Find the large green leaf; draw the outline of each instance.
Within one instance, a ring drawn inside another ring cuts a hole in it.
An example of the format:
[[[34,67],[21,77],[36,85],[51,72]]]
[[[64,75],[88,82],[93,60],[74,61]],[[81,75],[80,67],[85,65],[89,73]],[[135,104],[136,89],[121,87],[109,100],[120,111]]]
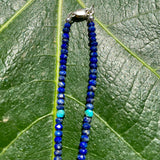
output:
[[[160,79],[160,73],[159,69],[160,59],[160,0],[142,0],[138,1],[124,0],[97,0],[87,1],[66,0],[62,2],[62,0],[24,0],[20,1],[16,0],[4,0],[0,2],[0,93],[0,160],[51,160],[53,157],[54,149],[53,145],[56,104],[56,94],[58,78],[58,71],[61,37],[61,31],[66,15],[70,12],[82,7],[95,5],[96,27],[99,57],[98,82],[96,93],[94,114],[87,157],[88,160],[159,160],[160,144]],[[63,160],[72,160],[76,159],[80,137],[87,87],[89,54],[86,22],[72,24],[69,52],[69,58],[67,64],[66,93],[66,117],[64,121],[63,152]]]

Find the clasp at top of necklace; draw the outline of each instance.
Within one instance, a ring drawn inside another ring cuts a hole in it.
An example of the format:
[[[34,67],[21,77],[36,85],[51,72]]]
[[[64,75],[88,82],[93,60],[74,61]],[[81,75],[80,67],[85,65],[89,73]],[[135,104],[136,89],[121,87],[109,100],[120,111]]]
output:
[[[81,21],[86,20],[91,21],[95,18],[93,17],[94,13],[94,6],[93,5],[89,8],[80,9],[70,13],[69,14],[66,20],[68,22],[72,23],[76,21]]]

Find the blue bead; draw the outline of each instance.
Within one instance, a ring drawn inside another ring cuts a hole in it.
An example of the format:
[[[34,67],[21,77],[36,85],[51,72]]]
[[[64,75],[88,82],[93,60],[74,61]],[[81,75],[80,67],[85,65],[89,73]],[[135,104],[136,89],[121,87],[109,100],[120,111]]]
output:
[[[86,103],[86,108],[89,109],[93,110],[94,108],[93,104],[88,103],[87,105]]]
[[[63,129],[63,125],[59,123],[60,124],[56,124],[55,127],[56,130],[62,130]]]
[[[94,26],[91,26],[88,28],[89,32],[94,32],[96,30]]]
[[[56,160],[62,160],[62,157],[61,156],[57,156],[53,159]]]
[[[90,74],[97,74],[97,69],[90,69]]]
[[[62,150],[55,150],[54,153],[55,156],[61,156],[62,154]]]
[[[62,39],[62,43],[68,44],[69,40],[70,39]]]
[[[59,87],[63,87],[64,89],[65,85],[65,82],[59,82],[58,85]]]
[[[89,91],[88,93],[87,91],[87,97],[89,98],[93,98],[94,96],[94,92]]]
[[[63,123],[63,118],[56,118],[56,123],[59,124]]]
[[[97,63],[97,61],[98,61],[96,57],[91,57],[90,60],[91,63]]]
[[[81,137],[81,141],[86,142],[88,142],[89,141],[89,137],[86,135],[82,135]]]
[[[82,155],[86,155],[87,153],[87,149],[79,149],[79,153]]]
[[[87,143],[85,142],[80,142],[80,148],[84,148],[83,149],[87,148]]]
[[[64,110],[58,110],[56,114],[58,118],[63,118],[65,114]]]
[[[87,129],[87,130],[91,128],[89,127],[91,127],[89,123],[84,123],[82,127],[84,128],[82,129]],[[87,110],[88,110],[88,109],[87,108]],[[92,112],[93,112],[93,111],[92,110]]]
[[[55,108],[57,108],[57,110],[64,110],[64,106],[63,105],[59,105]]]
[[[97,52],[91,52],[90,55],[92,57],[97,57],[98,56]]]
[[[77,160],[85,160],[86,159],[85,155],[81,155],[79,154],[77,158]]]
[[[61,59],[60,62],[61,65],[66,65],[67,61],[65,59]]]
[[[64,25],[64,27],[70,28],[71,24],[68,22],[67,21]]]
[[[68,54],[68,50],[66,49],[61,49],[61,54]]]
[[[54,147],[56,150],[61,150],[62,148],[62,144],[60,142],[59,144],[55,144]]]
[[[90,134],[90,130],[82,130],[82,134],[85,135],[89,135]]]
[[[96,37],[91,37],[89,38],[91,42],[94,41],[96,41]]]
[[[96,37],[96,33],[94,32],[90,32],[89,35],[89,37]]]
[[[90,48],[91,52],[96,52],[97,51],[97,47],[95,46],[91,46]]]
[[[90,63],[90,68],[93,69],[97,69],[97,67],[98,67],[96,63]]]
[[[69,34],[67,33],[63,33],[62,37],[65,39],[69,39]]]
[[[93,111],[89,109],[88,108],[85,112],[86,116],[91,117],[93,117]],[[84,129],[85,129],[85,128],[84,127]],[[87,129],[87,128],[86,127],[86,129]]]
[[[87,100],[87,103],[94,103],[94,98],[87,98],[86,102]]]
[[[90,23],[89,21],[88,26],[94,26],[95,24],[93,21],[91,22]]]
[[[66,27],[64,27],[63,30],[64,33],[69,33],[70,29]]]
[[[59,67],[60,71],[66,71],[66,65],[60,65],[60,69]]]
[[[64,93],[65,92],[65,88],[61,87],[59,87],[58,90],[59,93]]]
[[[65,97],[66,96],[62,93],[59,93],[57,97],[57,98],[64,99]],[[59,83],[60,83],[60,82],[59,81]],[[61,86],[60,85],[60,87],[61,87]]]
[[[64,99],[58,99],[57,102],[58,105],[64,105],[64,101],[65,103]]]
[[[67,49],[68,47],[69,46],[65,43],[64,42],[61,46],[62,49]]]
[[[66,76],[66,71],[61,71],[60,70],[59,75],[64,76]]]
[[[99,44],[95,41],[94,41],[90,43],[89,42],[89,46],[97,46]]]
[[[65,76],[59,76],[59,81],[60,81],[64,82],[65,80]]]
[[[96,85],[96,80],[89,80],[89,85],[97,86]]]
[[[62,142],[62,138],[60,137],[55,137],[54,139],[55,143],[61,143]]]
[[[60,136],[61,137],[63,133],[62,131],[55,131],[55,135],[56,137]]]
[[[88,91],[93,91],[93,93],[96,89],[96,87],[92,85],[89,85],[88,87]]]
[[[89,76],[89,80],[90,79],[96,80],[97,76],[94,74],[90,74]]]
[[[61,54],[60,57],[62,59],[67,60],[67,57],[69,57],[65,54]]]
[[[84,123],[90,123],[91,122],[91,118],[90,117],[86,117],[86,115],[83,120]]]

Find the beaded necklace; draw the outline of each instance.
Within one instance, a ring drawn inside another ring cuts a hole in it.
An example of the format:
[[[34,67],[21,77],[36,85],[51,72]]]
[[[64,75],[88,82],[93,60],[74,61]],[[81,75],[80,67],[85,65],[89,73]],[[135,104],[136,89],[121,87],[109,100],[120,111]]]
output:
[[[89,67],[90,65],[89,75],[88,88],[86,100],[86,106],[85,111],[82,128],[81,138],[79,146],[79,150],[77,158],[77,160],[84,160],[86,159],[88,140],[89,142],[89,137],[91,125],[90,125],[92,117],[93,117],[93,111],[94,105],[93,107],[94,97],[95,96],[94,92],[96,88],[97,60],[97,47],[98,43],[96,41],[95,25],[93,21],[94,19],[93,14],[94,16],[93,5],[92,7],[78,10],[74,12],[71,12],[66,20],[66,22],[64,25],[62,39],[61,51],[60,60],[59,77],[57,103],[57,107],[55,131],[55,140],[54,138],[55,143],[54,147],[55,149],[54,156],[55,154],[54,160],[62,160],[62,137],[63,133],[62,131],[63,127],[62,123],[65,115],[64,107],[65,99],[65,88],[66,66],[68,53],[69,35],[69,34],[72,23],[81,21],[86,20],[87,20],[88,32],[89,39],[90,55],[90,62]]]

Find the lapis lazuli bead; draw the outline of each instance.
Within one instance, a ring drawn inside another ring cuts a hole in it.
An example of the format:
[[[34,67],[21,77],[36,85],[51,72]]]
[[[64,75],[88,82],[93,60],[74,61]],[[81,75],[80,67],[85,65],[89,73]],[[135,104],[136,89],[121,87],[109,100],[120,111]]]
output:
[[[97,76],[94,74],[90,74],[89,76],[89,80],[90,79],[96,80]]]
[[[97,57],[98,56],[97,52],[91,52],[90,55],[92,57]]]
[[[64,93],[65,92],[65,88],[61,87],[59,87],[58,90],[59,93]]]
[[[96,37],[96,33],[94,32],[90,32],[89,35],[89,37]]]
[[[65,85],[65,82],[59,82],[58,85],[59,87],[63,87],[64,89]],[[64,75],[63,74],[63,76],[64,76]]]
[[[89,109],[88,108],[85,112],[86,116],[91,117],[93,117],[93,111]]]
[[[62,59],[67,60],[67,55],[65,54],[61,54],[60,57]]]
[[[91,127],[89,123],[84,123],[82,127],[84,128],[82,129],[87,129],[87,130],[91,128],[89,127]],[[88,110],[88,109],[87,108],[87,110]]]
[[[65,59],[61,59],[60,62],[61,65],[66,65],[67,61]]]
[[[79,149],[79,153],[83,155],[86,155],[87,153],[87,149]]]
[[[60,137],[55,137],[54,141],[56,142],[54,143],[61,143],[62,142],[62,138]]]
[[[64,24],[64,27],[70,28],[71,24],[68,22]]]
[[[62,37],[65,39],[69,39],[69,34],[67,33],[63,33]]]
[[[86,135],[82,135],[81,137],[81,141],[86,142],[88,142],[89,141],[89,137]]]
[[[55,136],[60,137],[62,136],[63,132],[61,131],[55,131]]]
[[[62,43],[68,44],[69,43],[69,39],[62,39]]]
[[[54,157],[54,160],[62,160],[62,157],[61,156],[58,156]]]
[[[89,85],[88,87],[88,91],[93,91],[93,93],[96,89],[95,85]]]
[[[55,125],[55,129],[58,130],[62,130],[63,129],[63,125],[59,123]]]
[[[95,41],[92,42],[88,44],[91,46],[97,46],[99,44]]]
[[[82,134],[85,135],[89,135],[90,134],[90,130],[82,130]]]
[[[64,99],[58,99],[57,102],[58,105],[64,105],[64,101],[65,103]]]
[[[63,118],[65,114],[65,111],[63,110],[58,110],[56,116],[57,114],[58,119],[59,117],[62,118]]]
[[[93,22],[89,22],[88,24],[89,28],[90,26],[94,26],[96,24]]]
[[[94,97],[94,92],[89,91],[88,93],[87,91],[87,97],[92,98]]]
[[[60,65],[59,69],[61,70],[59,71],[66,71],[66,65]]]
[[[55,150],[54,153],[55,156],[61,156],[62,154],[62,150]]]
[[[60,143],[56,144],[55,143],[54,148],[57,150],[61,150],[62,148],[62,144]]]
[[[59,81],[60,81],[64,82],[65,80],[65,76],[59,76]]]
[[[87,148],[87,143],[85,142],[80,142],[80,148],[84,148],[83,149]]]
[[[94,26],[91,26],[88,28],[89,32],[94,32],[96,30]]]
[[[56,118],[56,123],[58,124],[62,124],[63,122],[63,118]]]
[[[61,46],[61,48],[66,49],[68,48],[68,45],[65,43],[64,42]]]
[[[87,105],[86,103],[86,108],[89,109],[93,110],[94,108],[93,104],[88,103]]]
[[[86,160],[85,155],[81,155],[79,154],[77,158],[77,160],[85,160],[85,158]]]
[[[96,85],[96,80],[89,80],[89,85],[97,86]]]
[[[90,117],[86,117],[86,115],[83,120],[84,123],[90,123],[91,122],[91,118]]]
[[[66,71],[61,71],[60,70],[59,75],[64,76],[66,76]]]
[[[57,108],[57,110],[64,110],[64,106],[63,105],[59,105],[55,108]]]
[[[97,51],[97,47],[95,46],[91,46],[90,49],[92,52],[96,52]]]
[[[69,33],[70,29],[66,27],[64,27],[63,30],[64,33]]]
[[[68,50],[66,49],[61,49],[61,54],[66,54],[67,55],[68,54]]]
[[[94,98],[87,98],[86,102],[87,100],[87,103],[94,103]]]
[[[93,74],[97,74],[97,69],[90,69],[90,73]]]
[[[90,63],[90,68],[93,69],[97,69],[97,67],[98,67],[96,63]]]
[[[97,61],[98,61],[96,57],[91,57],[90,60],[91,63],[97,63]]]
[[[90,41],[96,41],[96,37],[90,37]]]
[[[57,97],[58,98],[64,99],[65,98],[65,94],[63,93],[59,93]],[[60,87],[62,87],[61,85]]]

